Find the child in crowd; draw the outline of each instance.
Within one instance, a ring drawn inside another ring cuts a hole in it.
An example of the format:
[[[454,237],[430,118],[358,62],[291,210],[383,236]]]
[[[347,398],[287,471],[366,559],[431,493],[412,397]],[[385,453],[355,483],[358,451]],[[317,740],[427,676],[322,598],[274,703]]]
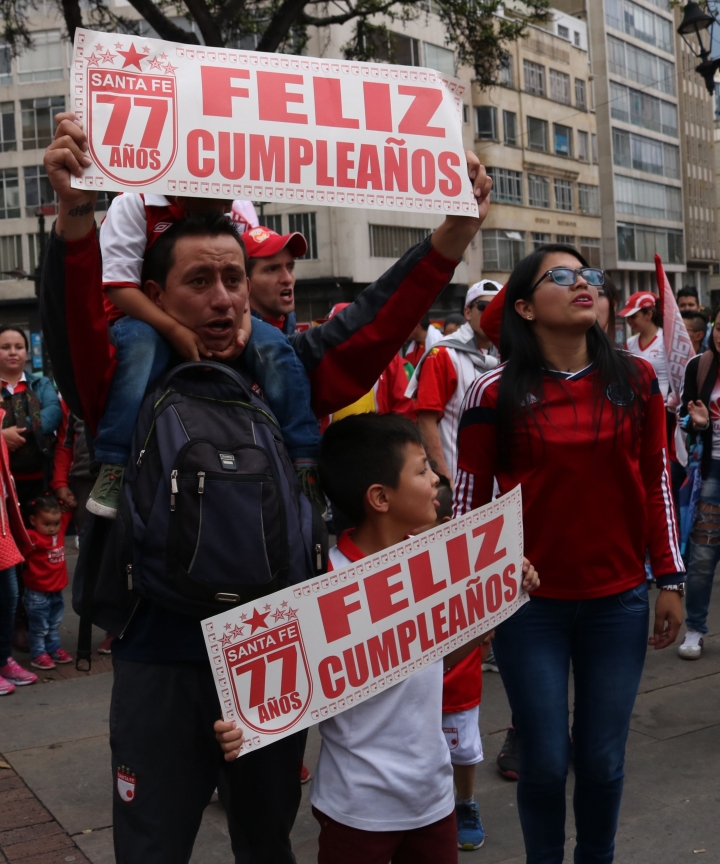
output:
[[[227,360],[240,354],[247,345],[244,364],[264,392],[282,430],[284,440],[305,490],[313,498],[317,485],[314,480],[319,434],[317,421],[309,407],[309,384],[305,370],[283,333],[260,319],[251,320],[248,307],[236,342],[220,354],[210,351],[193,331],[185,327],[153,303],[142,291],[144,257],[155,241],[173,224],[193,213],[215,210],[226,212],[241,235],[258,224],[251,203],[199,198],[166,198],[162,196],[127,193],[114,198],[100,231],[105,312],[118,359],[93,448],[101,469],[86,505],[89,512],[108,518],[115,519],[123,474],[128,462],[133,430],[146,389],[167,367],[173,350],[184,360]],[[282,238],[297,258],[308,248],[301,233]],[[271,374],[274,387],[263,386]],[[278,381],[282,386],[282,394],[278,393]]]
[[[69,584],[65,556],[65,533],[72,518],[72,512],[63,513],[55,496],[48,495],[37,498],[29,503],[28,518],[30,525],[28,532],[34,548],[26,557],[23,578],[25,586],[23,601],[28,616],[29,628],[28,633],[32,667],[43,671],[52,670],[59,664],[71,663],[74,658],[61,647],[58,629],[63,616],[64,608],[63,589]]]
[[[457,860],[458,839],[450,753],[441,729],[443,667],[450,668],[471,652],[485,637],[480,637],[378,695],[319,724],[323,742],[310,794],[313,812],[320,825],[318,864],[409,864],[454,864]],[[331,567],[338,569],[402,541],[422,527],[436,521],[436,490],[438,479],[429,466],[422,439],[416,424],[395,415],[364,414],[348,417],[331,425],[320,444],[320,477],[331,503],[347,514],[356,527],[343,533],[330,553]],[[232,723],[216,722],[215,732],[228,760],[237,757],[244,733]],[[533,567],[525,561],[523,587],[532,591],[539,583]]]

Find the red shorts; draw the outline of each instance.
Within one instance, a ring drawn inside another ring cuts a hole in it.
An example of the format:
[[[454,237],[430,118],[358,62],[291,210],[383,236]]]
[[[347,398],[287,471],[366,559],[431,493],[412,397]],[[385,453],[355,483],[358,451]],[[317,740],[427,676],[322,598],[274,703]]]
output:
[[[423,827],[405,831],[367,831],[350,827],[337,822],[313,807],[312,812],[320,826],[318,864],[390,864],[445,864],[458,864],[457,826],[454,811],[442,819]]]

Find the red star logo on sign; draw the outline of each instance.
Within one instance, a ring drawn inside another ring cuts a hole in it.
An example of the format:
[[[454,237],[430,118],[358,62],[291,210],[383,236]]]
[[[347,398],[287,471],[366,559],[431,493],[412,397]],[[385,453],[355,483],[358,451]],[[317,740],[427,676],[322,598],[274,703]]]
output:
[[[280,609],[276,609],[275,613],[271,615],[274,619],[277,624],[277,621],[285,618],[285,611],[284,611]]]
[[[237,638],[243,634],[243,629],[245,629],[241,626],[237,626],[231,631],[231,636],[232,634],[233,638]]]
[[[142,59],[146,59],[145,55],[137,51],[133,43],[128,51],[119,50],[118,53],[122,55],[125,59],[122,69],[134,65],[142,72],[141,62]]]
[[[120,51],[123,47],[122,43],[118,42],[119,43],[115,43],[115,46],[116,50]]]
[[[146,54],[149,54],[151,52],[151,48],[149,46],[145,46],[144,45],[143,50]]]
[[[232,626],[232,624],[231,622],[227,622],[226,624],[225,622],[224,629],[226,630],[230,630]]]
[[[281,607],[284,608],[288,606],[288,601],[284,601],[281,603]]]
[[[261,627],[267,628],[266,618],[267,618],[269,613],[260,614],[255,608],[253,614],[248,620],[248,624],[252,625],[251,635],[258,629]]]
[[[223,634],[223,635],[220,641],[223,647],[224,647],[231,643],[232,641],[231,637],[227,634]]]
[[[163,65],[160,60],[156,57],[150,61],[149,69],[157,69],[161,70],[163,69]]]
[[[161,53],[163,54],[158,55],[160,60],[165,60],[166,62],[168,58],[167,57],[166,53]]]
[[[113,55],[109,49],[103,54],[98,55],[102,58],[102,63],[108,63],[112,65],[114,60],[115,55]]]
[[[173,74],[174,72],[178,67],[172,66],[169,62],[165,65],[164,70],[166,74]]]
[[[270,604],[265,604],[264,608],[264,612],[265,611],[269,612],[271,608]]]
[[[290,620],[297,620],[297,609],[292,609],[292,607],[290,607],[287,612],[287,619]]]
[[[89,66],[97,65],[98,67],[100,64],[100,58],[94,53],[84,59],[88,60],[87,61]]]

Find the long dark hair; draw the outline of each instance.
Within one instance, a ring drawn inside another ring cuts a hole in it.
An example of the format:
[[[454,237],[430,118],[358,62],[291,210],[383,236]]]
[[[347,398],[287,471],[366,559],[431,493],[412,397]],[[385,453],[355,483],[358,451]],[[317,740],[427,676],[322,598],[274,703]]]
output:
[[[540,431],[535,411],[542,411],[543,371],[547,365],[532,325],[514,310],[516,301],[531,299],[533,286],[543,269],[546,257],[553,253],[564,253],[574,256],[584,268],[590,265],[574,247],[564,244],[545,244],[536,249],[515,267],[507,283],[502,318],[500,352],[505,365],[500,381],[497,410],[498,438],[498,461],[502,468],[509,469],[517,450],[516,421],[521,420],[528,432],[530,419]],[[615,414],[616,433],[626,416],[631,416],[633,437],[637,434],[641,409],[637,368],[627,353],[615,349],[596,321],[587,333],[588,353],[598,372],[594,407],[595,427],[599,431],[601,413],[609,401]]]
[[[616,313],[618,305],[620,301],[620,293],[612,278],[606,274],[604,286],[605,292],[609,302],[609,312],[607,330],[607,335],[613,345],[616,346]]]

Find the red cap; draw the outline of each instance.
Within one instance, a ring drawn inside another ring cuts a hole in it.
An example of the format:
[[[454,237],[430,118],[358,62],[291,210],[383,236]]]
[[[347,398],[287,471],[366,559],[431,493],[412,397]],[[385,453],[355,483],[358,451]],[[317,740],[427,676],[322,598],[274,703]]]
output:
[[[287,247],[294,258],[301,258],[307,253],[307,243],[303,235],[297,232],[286,235],[280,235],[268,228],[261,226],[244,232],[242,238],[250,258],[273,256]]]
[[[630,296],[624,308],[617,313],[621,317],[628,317],[644,309],[651,309],[655,307],[657,299],[656,295],[650,292],[637,292]]]

